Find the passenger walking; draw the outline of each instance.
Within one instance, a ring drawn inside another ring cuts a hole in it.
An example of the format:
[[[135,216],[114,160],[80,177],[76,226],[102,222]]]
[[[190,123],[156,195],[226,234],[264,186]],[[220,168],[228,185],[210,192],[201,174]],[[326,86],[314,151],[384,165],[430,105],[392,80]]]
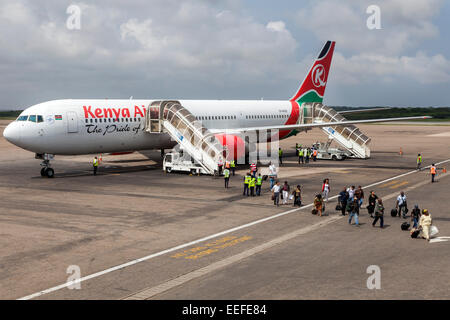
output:
[[[297,186],[293,192],[292,194],[294,197],[294,207],[296,206],[301,207],[301,189],[300,185],[297,185]]]
[[[224,173],[224,178],[225,188],[229,188],[229,182],[230,174],[230,170],[227,168],[225,168]]]
[[[358,186],[358,188],[355,192],[355,196],[357,197],[358,201],[359,207],[363,207],[362,206],[364,199],[364,192],[361,186]]]
[[[93,175],[96,175],[97,173],[98,168],[99,164],[98,158],[95,156],[93,160]]]
[[[347,190],[349,198],[349,199],[353,201],[353,200],[355,193],[355,186],[352,186],[347,189]]]
[[[407,200],[406,196],[402,190],[400,194],[397,198],[396,205],[396,207],[398,211],[398,215],[400,218],[401,214],[405,220],[406,217],[406,214],[408,210],[407,207]],[[403,214],[402,212],[403,210]]]
[[[279,200],[281,188],[279,181],[276,181],[276,182],[272,189],[271,188],[272,194],[272,198],[274,202],[274,205],[279,206]]]
[[[279,162],[281,166],[282,164],[283,152],[281,148],[279,148],[278,152],[279,158]]]
[[[323,199],[321,194],[317,194],[314,200],[314,205],[317,212],[317,215],[321,217],[322,216],[323,208]]]
[[[322,191],[323,198],[325,202],[328,202],[328,200],[330,189],[329,180],[328,178],[323,180]]]
[[[342,191],[339,194],[338,200],[340,204],[341,208],[341,213],[344,217],[345,215],[346,208],[347,206],[347,202],[349,197],[348,192],[347,193],[345,186]]]
[[[243,195],[249,196],[249,185],[251,177],[250,173],[247,173],[244,178],[244,190]]]
[[[262,178],[261,173],[259,173],[258,177],[256,179],[256,195],[259,196],[261,195],[261,191],[263,179]]]
[[[427,209],[422,210],[422,214],[419,221],[419,228],[421,228],[421,236],[428,241],[430,240],[430,230],[432,223],[432,219]]]
[[[421,216],[421,211],[417,204],[415,204],[414,207],[411,212],[411,219],[413,223],[413,228],[417,228],[418,226],[419,220]]]
[[[375,206],[375,217],[372,225],[374,228],[378,220],[380,220],[380,228],[383,228],[384,224],[384,219],[383,217],[385,208],[384,208],[381,197],[380,199],[379,197]]]
[[[431,182],[434,183],[435,179],[436,171],[437,170],[434,163],[433,163],[430,168],[431,180],[432,178]]]
[[[224,164],[222,158],[220,158],[218,162],[218,172],[219,176],[222,175],[223,166]]]
[[[421,170],[422,161],[422,157],[420,153],[419,153],[417,157],[417,170]]]
[[[269,168],[270,185],[270,189],[271,191],[275,183],[275,181],[277,177],[277,170],[274,164],[272,163],[270,163]]]
[[[370,192],[369,201],[369,205],[367,206],[368,212],[371,218],[375,217],[373,215],[375,208],[377,202],[378,196],[374,193],[376,192],[372,191]]]
[[[257,168],[255,163],[252,163],[250,166],[250,170],[252,177],[256,177]]]
[[[250,194],[253,198],[255,195],[255,190],[256,180],[254,176],[251,176],[249,184]]]
[[[287,181],[285,181],[282,189],[283,204],[287,204],[289,196],[290,191],[290,187]]]
[[[350,212],[348,223],[351,224],[354,216],[355,218],[355,225],[358,226],[359,226],[359,202],[356,196],[355,196],[352,201],[349,202],[350,206],[349,210]]]

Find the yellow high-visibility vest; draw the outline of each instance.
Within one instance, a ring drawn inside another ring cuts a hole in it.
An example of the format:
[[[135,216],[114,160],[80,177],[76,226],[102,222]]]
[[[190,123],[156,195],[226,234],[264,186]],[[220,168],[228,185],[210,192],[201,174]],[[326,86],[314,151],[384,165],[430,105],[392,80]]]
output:
[[[235,162],[233,159],[230,163],[230,165],[232,168],[235,167]]]
[[[94,159],[93,162],[93,166],[97,167],[98,165],[98,159]]]
[[[255,187],[255,178],[251,178],[249,183],[249,187]]]
[[[251,176],[247,175],[246,175],[244,180],[244,184],[249,184],[251,179]]]
[[[259,185],[257,186],[262,185],[262,177],[260,176],[257,177],[256,185]]]

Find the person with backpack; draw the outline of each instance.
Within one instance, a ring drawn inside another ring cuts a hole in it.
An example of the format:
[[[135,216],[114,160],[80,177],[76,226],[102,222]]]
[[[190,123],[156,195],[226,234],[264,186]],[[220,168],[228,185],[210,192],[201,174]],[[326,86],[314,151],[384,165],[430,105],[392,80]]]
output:
[[[369,200],[369,205],[367,206],[368,212],[371,218],[374,218],[373,214],[374,212],[378,197],[374,192],[375,191],[371,191],[370,193]]]
[[[381,198],[378,198],[374,209],[375,213],[375,217],[372,225],[374,228],[378,220],[380,220],[380,228],[383,228],[384,224],[384,219],[383,217],[385,208],[384,207]]]
[[[294,197],[294,207],[296,206],[301,207],[301,190],[300,185],[297,185],[296,189],[294,190],[292,194]]]
[[[322,216],[323,208],[323,201],[322,196],[321,194],[317,194],[314,200],[314,202],[315,210],[317,211],[317,215],[321,217]]]
[[[341,213],[344,217],[345,216],[346,206],[347,208],[347,203],[349,196],[345,186],[342,191],[339,194],[338,199],[341,209]]]
[[[283,204],[287,204],[289,196],[290,188],[290,187],[287,181],[285,181],[283,186],[282,189]]]
[[[413,228],[417,228],[419,220],[421,216],[421,211],[417,204],[415,204],[414,207],[411,212],[411,220],[413,223]]]

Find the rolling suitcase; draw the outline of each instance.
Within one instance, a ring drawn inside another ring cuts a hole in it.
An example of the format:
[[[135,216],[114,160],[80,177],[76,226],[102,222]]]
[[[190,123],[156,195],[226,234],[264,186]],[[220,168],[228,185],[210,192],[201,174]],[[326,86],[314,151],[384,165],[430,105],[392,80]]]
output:
[[[391,215],[392,217],[396,217],[398,212],[397,209],[396,210],[395,208],[391,210]]]

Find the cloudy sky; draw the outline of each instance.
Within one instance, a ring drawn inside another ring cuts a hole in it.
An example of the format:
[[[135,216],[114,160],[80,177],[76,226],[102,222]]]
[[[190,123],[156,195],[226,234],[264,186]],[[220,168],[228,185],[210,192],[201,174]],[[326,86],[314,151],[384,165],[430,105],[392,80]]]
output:
[[[0,0],[0,109],[23,108],[43,101],[65,98],[130,98],[237,99],[287,99],[291,97],[326,40],[336,40],[337,44],[324,102],[331,105],[372,106],[381,105],[404,106],[450,106],[450,0],[317,0],[305,1],[287,0],[281,1],[257,0],[99,0],[95,1],[33,0]],[[381,11],[381,29],[368,30],[366,22],[370,15],[365,11],[369,5],[378,5]],[[77,23],[67,11],[72,4],[80,8],[80,29],[67,28]]]

